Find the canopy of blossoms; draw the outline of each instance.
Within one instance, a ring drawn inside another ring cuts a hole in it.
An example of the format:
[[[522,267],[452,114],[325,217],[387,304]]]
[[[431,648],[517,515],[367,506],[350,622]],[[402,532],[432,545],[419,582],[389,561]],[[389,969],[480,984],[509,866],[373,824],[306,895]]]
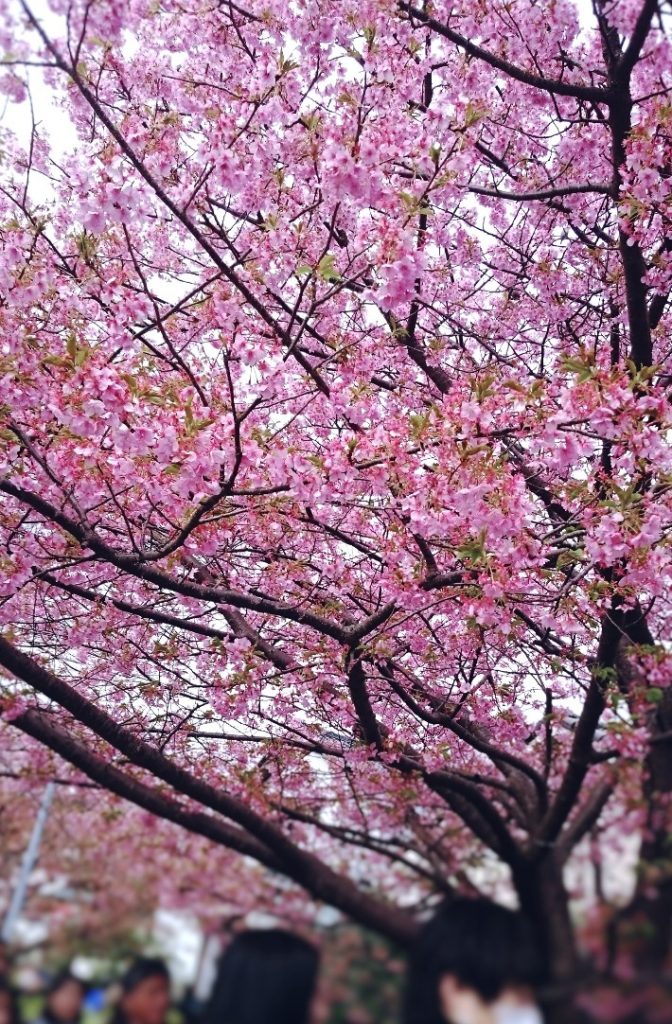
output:
[[[605,972],[626,961],[660,966],[669,958],[672,875],[669,843],[672,766],[671,614],[670,288],[672,281],[670,10],[662,0],[596,0],[592,7],[565,0],[416,0],[75,0],[42,6],[3,0],[1,88],[29,130],[3,133],[0,204],[0,610],[4,721],[114,793],[258,862],[388,937],[407,943],[418,925],[414,908],[428,894],[509,888],[534,919],[556,982],[576,977],[580,958],[570,896],[589,907]],[[638,881],[608,892],[599,881],[606,851],[633,854]],[[51,95],[54,123],[31,117],[30,90]],[[594,881],[573,892],[567,865],[594,865]],[[72,147],[57,136],[65,119],[77,136]]]

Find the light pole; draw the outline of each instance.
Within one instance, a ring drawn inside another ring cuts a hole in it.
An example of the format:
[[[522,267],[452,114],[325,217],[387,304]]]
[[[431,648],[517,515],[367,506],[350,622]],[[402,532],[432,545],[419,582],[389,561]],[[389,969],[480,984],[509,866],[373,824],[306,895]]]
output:
[[[30,838],[22,859],[19,875],[0,933],[0,939],[8,944],[11,940],[15,926],[24,905],[29,879],[37,860],[41,839],[48,816],[55,788],[54,781],[49,781],[41,797],[40,804]]]

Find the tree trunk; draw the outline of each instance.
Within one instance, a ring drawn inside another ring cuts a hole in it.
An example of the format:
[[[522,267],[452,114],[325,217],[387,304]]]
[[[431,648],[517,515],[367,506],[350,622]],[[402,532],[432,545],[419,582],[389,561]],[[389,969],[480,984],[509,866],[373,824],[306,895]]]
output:
[[[633,964],[644,977],[656,977],[663,971],[672,951],[672,689],[667,689],[662,695],[658,706],[651,712],[649,721],[650,747],[645,763],[645,775],[643,793],[648,812],[644,837],[641,843],[637,886],[632,902],[620,916],[618,933],[621,945],[631,956]]]
[[[546,964],[548,984],[548,996],[543,1007],[547,1024],[578,1024],[584,1019],[573,1006],[573,995],[581,967],[577,951],[574,931],[569,912],[569,898],[564,884],[562,867],[554,853],[550,853],[534,863],[525,863],[514,874],[514,881],[522,908],[532,921]]]

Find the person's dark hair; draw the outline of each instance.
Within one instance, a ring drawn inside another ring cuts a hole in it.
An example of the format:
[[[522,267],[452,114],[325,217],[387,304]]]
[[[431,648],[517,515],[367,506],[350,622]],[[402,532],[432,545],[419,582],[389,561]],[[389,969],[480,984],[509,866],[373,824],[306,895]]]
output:
[[[283,929],[249,930],[236,936],[220,958],[212,994],[201,1020],[203,1024],[307,1024],[310,1005],[315,990],[319,965],[319,953],[312,944]]]
[[[144,981],[151,977],[162,977],[170,981],[170,975],[165,962],[161,958],[149,957],[137,957],[129,966],[121,977],[119,982],[123,994],[128,994]]]
[[[440,1005],[439,986],[441,977],[451,973],[461,985],[474,989],[485,1002],[491,1002],[499,996],[505,987],[512,985],[536,988],[543,981],[543,964],[530,924],[524,915],[485,899],[458,898],[445,903],[423,928],[411,952],[405,998],[405,1024],[445,1024]]]
[[[10,1010],[10,1017],[13,1024],[21,1024],[21,1019],[16,991],[5,976],[0,976],[0,993],[6,995],[8,999]]]
[[[165,962],[161,958],[147,957],[137,957],[128,967],[119,980],[121,995],[113,1011],[110,1024],[127,1024],[126,1017],[121,1005],[124,996],[130,993],[139,985],[149,978],[160,977],[170,981],[170,974]]]
[[[49,1024],[62,1024],[59,1020],[53,1013],[50,1006],[51,997],[61,989],[65,984],[74,983],[80,987],[83,998],[87,990],[86,984],[82,979],[78,977],[68,968],[63,968],[52,977],[45,991],[45,1000],[42,1017]],[[70,1024],[79,1024],[82,1015],[81,1012]]]

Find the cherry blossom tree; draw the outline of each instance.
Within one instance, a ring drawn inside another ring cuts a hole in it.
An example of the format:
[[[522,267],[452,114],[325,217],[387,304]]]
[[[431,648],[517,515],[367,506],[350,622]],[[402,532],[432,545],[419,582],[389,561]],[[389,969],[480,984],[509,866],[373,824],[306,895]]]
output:
[[[35,750],[33,741],[15,730],[4,730],[0,761],[0,920],[10,902],[47,780],[55,781],[54,793],[19,922],[9,938],[12,949],[18,955],[40,951],[47,961],[59,965],[78,953],[108,957],[112,948],[120,950],[150,934],[157,909],[186,910],[199,920],[205,932],[213,930],[254,910],[260,900],[270,905],[277,897],[278,879],[251,861],[234,864],[235,854],[120,799],[92,781],[68,771],[45,746]],[[288,893],[283,893],[285,907],[300,926],[305,923],[308,908],[301,908],[296,894],[288,906]]]
[[[39,84],[77,133],[77,146],[59,146],[58,127],[34,118],[26,145],[6,129],[2,144],[0,323],[1,661],[6,723],[115,794],[262,865],[370,928],[404,944],[413,939],[422,902],[458,891],[511,892],[532,919],[548,961],[557,1020],[573,1019],[565,996],[588,969],[577,926],[597,936],[590,972],[660,975],[671,954],[672,886],[671,500],[669,294],[672,283],[670,4],[662,0],[469,0],[125,0],[51,0],[50,9],[10,0],[4,9],[2,91],[30,123],[29,92]],[[625,858],[636,844],[633,892],[614,892],[604,877],[608,855]],[[592,864],[592,882],[576,889],[571,866]],[[571,911],[574,896],[583,898],[582,922]]]

